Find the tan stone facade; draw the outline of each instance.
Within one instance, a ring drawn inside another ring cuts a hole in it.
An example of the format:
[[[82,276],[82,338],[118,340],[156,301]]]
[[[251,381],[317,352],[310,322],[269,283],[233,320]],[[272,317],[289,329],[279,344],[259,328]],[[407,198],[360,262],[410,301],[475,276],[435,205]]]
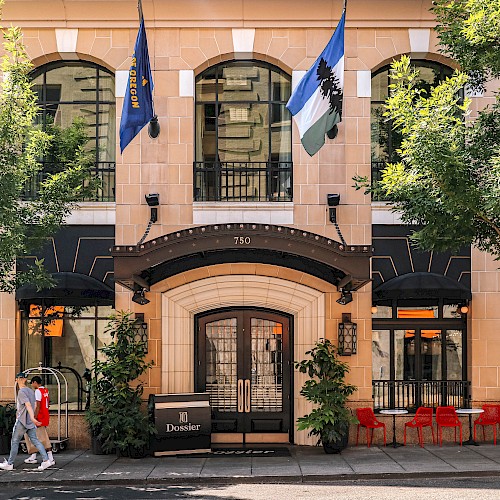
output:
[[[223,222],[234,207],[193,203],[194,119],[194,83],[196,76],[215,63],[237,59],[266,61],[293,75],[309,68],[328,41],[341,13],[341,1],[221,0],[172,2],[164,0],[143,0],[153,75],[155,108],[161,127],[159,139],[149,139],[145,128],[116,160],[116,245],[136,245],[146,228],[150,212],[143,195],[153,192],[160,194],[159,220],[151,229],[148,240],[199,224]],[[339,293],[335,286],[308,274],[276,265],[241,263],[202,267],[173,276],[153,286],[147,297],[152,301],[144,307],[131,302],[132,293],[118,284],[116,290],[116,309],[143,312],[149,327],[149,356],[155,363],[146,380],[147,393],[193,391],[194,314],[231,305],[267,307],[289,313],[295,318],[294,359],[299,360],[318,338],[327,337],[336,342],[341,313],[349,312],[358,326],[358,353],[347,359],[351,367],[349,381],[359,387],[352,400],[355,407],[372,405],[371,284],[362,287],[346,307],[336,303]],[[275,212],[276,219],[292,217],[287,225],[338,241],[336,229],[328,220],[327,193],[340,193],[342,202],[337,211],[341,231],[349,245],[372,245],[372,206],[370,198],[352,188],[354,175],[371,175],[370,74],[402,54],[455,65],[439,54],[429,1],[350,0],[346,26],[346,62],[343,118],[337,138],[327,144],[311,159],[301,145],[295,125],[293,131],[293,204],[281,207],[239,206],[244,222],[261,222],[259,210]],[[83,60],[95,62],[116,73],[117,130],[126,79],[138,26],[135,1],[7,0],[3,15],[3,23],[22,26],[27,50],[36,67],[57,60]],[[500,275],[497,262],[475,250],[472,259],[472,300],[469,325],[469,368],[474,403],[500,400],[497,332],[500,327]],[[14,375],[20,361],[19,329],[14,298],[4,295],[0,299],[0,400],[11,400]],[[309,409],[298,393],[304,378],[296,375],[293,390],[295,418]],[[473,100],[473,112],[492,100],[491,94]],[[295,431],[293,440],[299,444],[311,444],[311,440]]]

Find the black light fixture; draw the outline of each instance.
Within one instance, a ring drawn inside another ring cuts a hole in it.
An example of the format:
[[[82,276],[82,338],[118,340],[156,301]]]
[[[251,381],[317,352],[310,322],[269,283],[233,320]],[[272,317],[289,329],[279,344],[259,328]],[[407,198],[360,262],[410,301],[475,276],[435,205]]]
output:
[[[159,124],[157,115],[154,115],[152,119],[150,121],[148,127],[148,133],[149,137],[154,139],[158,137],[160,133],[160,124]]]
[[[158,210],[157,206],[159,205],[159,193],[150,193],[145,195],[146,202],[150,208],[150,219],[147,227],[142,237],[137,244],[138,245],[142,244],[148,235],[150,231],[152,224],[158,221]]]
[[[144,344],[146,354],[148,350],[148,325],[144,318],[144,313],[135,313],[135,320],[134,327],[136,331],[135,337],[135,341]]]
[[[339,205],[340,201],[340,194],[327,194],[327,202],[329,207],[334,207]]]
[[[132,301],[140,305],[145,305],[147,304],[151,301],[145,297],[145,289],[143,288],[139,288],[138,290],[134,291],[134,293],[132,297]]]
[[[145,195],[145,198],[147,203],[151,208],[150,222],[153,223],[157,222],[158,218],[158,209],[156,208],[159,204],[159,194],[157,193],[152,193]]]
[[[340,203],[340,194],[336,193],[331,194],[327,194],[327,202],[329,209],[329,221],[334,224],[338,235],[343,245],[347,245],[340,230],[339,226],[337,222],[336,213],[336,208]]]
[[[349,356],[357,353],[357,324],[351,321],[351,314],[345,312],[342,316],[342,321],[339,325],[338,332],[338,351],[340,355],[345,356]]]
[[[348,291],[344,289],[341,289],[341,297],[335,301],[341,305],[346,305],[353,301],[352,292]]]

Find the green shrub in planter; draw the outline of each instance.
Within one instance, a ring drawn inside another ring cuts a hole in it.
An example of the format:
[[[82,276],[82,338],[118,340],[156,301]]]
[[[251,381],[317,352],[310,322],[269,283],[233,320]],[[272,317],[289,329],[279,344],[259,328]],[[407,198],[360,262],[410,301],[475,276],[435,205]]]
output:
[[[104,453],[115,452],[123,456],[143,456],[149,447],[150,438],[156,431],[142,405],[143,384],[137,379],[151,368],[153,363],[144,361],[148,349],[143,341],[136,339],[135,320],[131,317],[133,313],[120,311],[111,317],[105,332],[112,334],[113,342],[99,350],[105,357],[105,361],[96,360],[93,366],[94,378],[92,382],[92,394],[90,407],[86,412],[86,417],[93,439],[98,442]]]
[[[300,393],[303,397],[315,405],[314,409],[308,414],[298,419],[297,430],[309,430],[309,436],[318,436],[318,445],[321,441],[326,453],[337,453],[347,446],[349,427],[351,423],[357,423],[357,419],[352,415],[350,410],[346,405],[348,399],[358,388],[345,382],[345,376],[349,371],[349,365],[339,360],[336,347],[327,339],[320,339],[311,350],[306,352],[309,358],[294,364],[301,373],[305,373],[311,378],[304,383]]]

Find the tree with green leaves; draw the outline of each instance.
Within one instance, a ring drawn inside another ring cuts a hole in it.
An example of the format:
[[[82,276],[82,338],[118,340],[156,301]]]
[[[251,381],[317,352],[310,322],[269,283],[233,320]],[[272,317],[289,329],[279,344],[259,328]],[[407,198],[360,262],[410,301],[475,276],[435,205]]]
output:
[[[30,282],[46,286],[51,282],[43,267],[43,262],[38,261],[28,269],[16,270],[15,266],[16,258],[31,255],[42,247],[49,237],[57,231],[78,201],[89,195],[96,187],[89,174],[93,161],[86,148],[87,138],[81,120],[64,130],[52,125],[47,129],[35,124],[38,112],[37,99],[30,76],[32,66],[22,42],[22,31],[18,28],[12,27],[2,31],[4,51],[1,63],[3,77],[0,92],[0,291],[12,291],[20,285]],[[37,186],[35,196],[26,196],[26,192],[33,183]],[[53,169],[44,169],[47,158],[59,166]],[[0,0],[0,9],[4,3]]]
[[[386,104],[385,115],[402,136],[399,162],[389,164],[383,172],[381,181],[372,188],[400,214],[403,222],[420,226],[411,236],[414,243],[423,250],[455,250],[469,244],[500,258],[500,100],[479,112],[475,120],[469,118],[470,99],[460,99],[460,91],[466,84],[478,89],[500,75],[500,0],[435,0],[433,8],[438,23],[437,27],[444,53],[453,57],[463,69],[428,91],[417,86],[418,72],[413,69],[409,58],[405,56],[392,64],[390,94]],[[357,177],[356,188],[367,187],[367,180]]]

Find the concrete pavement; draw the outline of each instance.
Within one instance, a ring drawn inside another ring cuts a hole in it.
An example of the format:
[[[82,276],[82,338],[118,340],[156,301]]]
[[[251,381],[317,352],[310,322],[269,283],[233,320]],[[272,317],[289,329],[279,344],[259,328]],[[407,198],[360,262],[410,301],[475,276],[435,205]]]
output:
[[[118,458],[114,455],[94,455],[88,450],[66,450],[55,455],[57,465],[39,473],[35,466],[24,464],[25,455],[19,454],[14,471],[0,471],[0,484],[53,484],[57,483],[85,485],[96,484],[136,484],[229,483],[253,482],[258,483],[307,483],[345,479],[353,479],[472,476],[500,476],[500,445],[485,444],[461,447],[455,444],[447,444],[441,447],[429,445],[422,449],[414,445],[396,448],[360,445],[346,449],[339,455],[326,455],[320,447],[289,446],[290,456],[226,456],[214,458],[180,456],[136,459]]]

